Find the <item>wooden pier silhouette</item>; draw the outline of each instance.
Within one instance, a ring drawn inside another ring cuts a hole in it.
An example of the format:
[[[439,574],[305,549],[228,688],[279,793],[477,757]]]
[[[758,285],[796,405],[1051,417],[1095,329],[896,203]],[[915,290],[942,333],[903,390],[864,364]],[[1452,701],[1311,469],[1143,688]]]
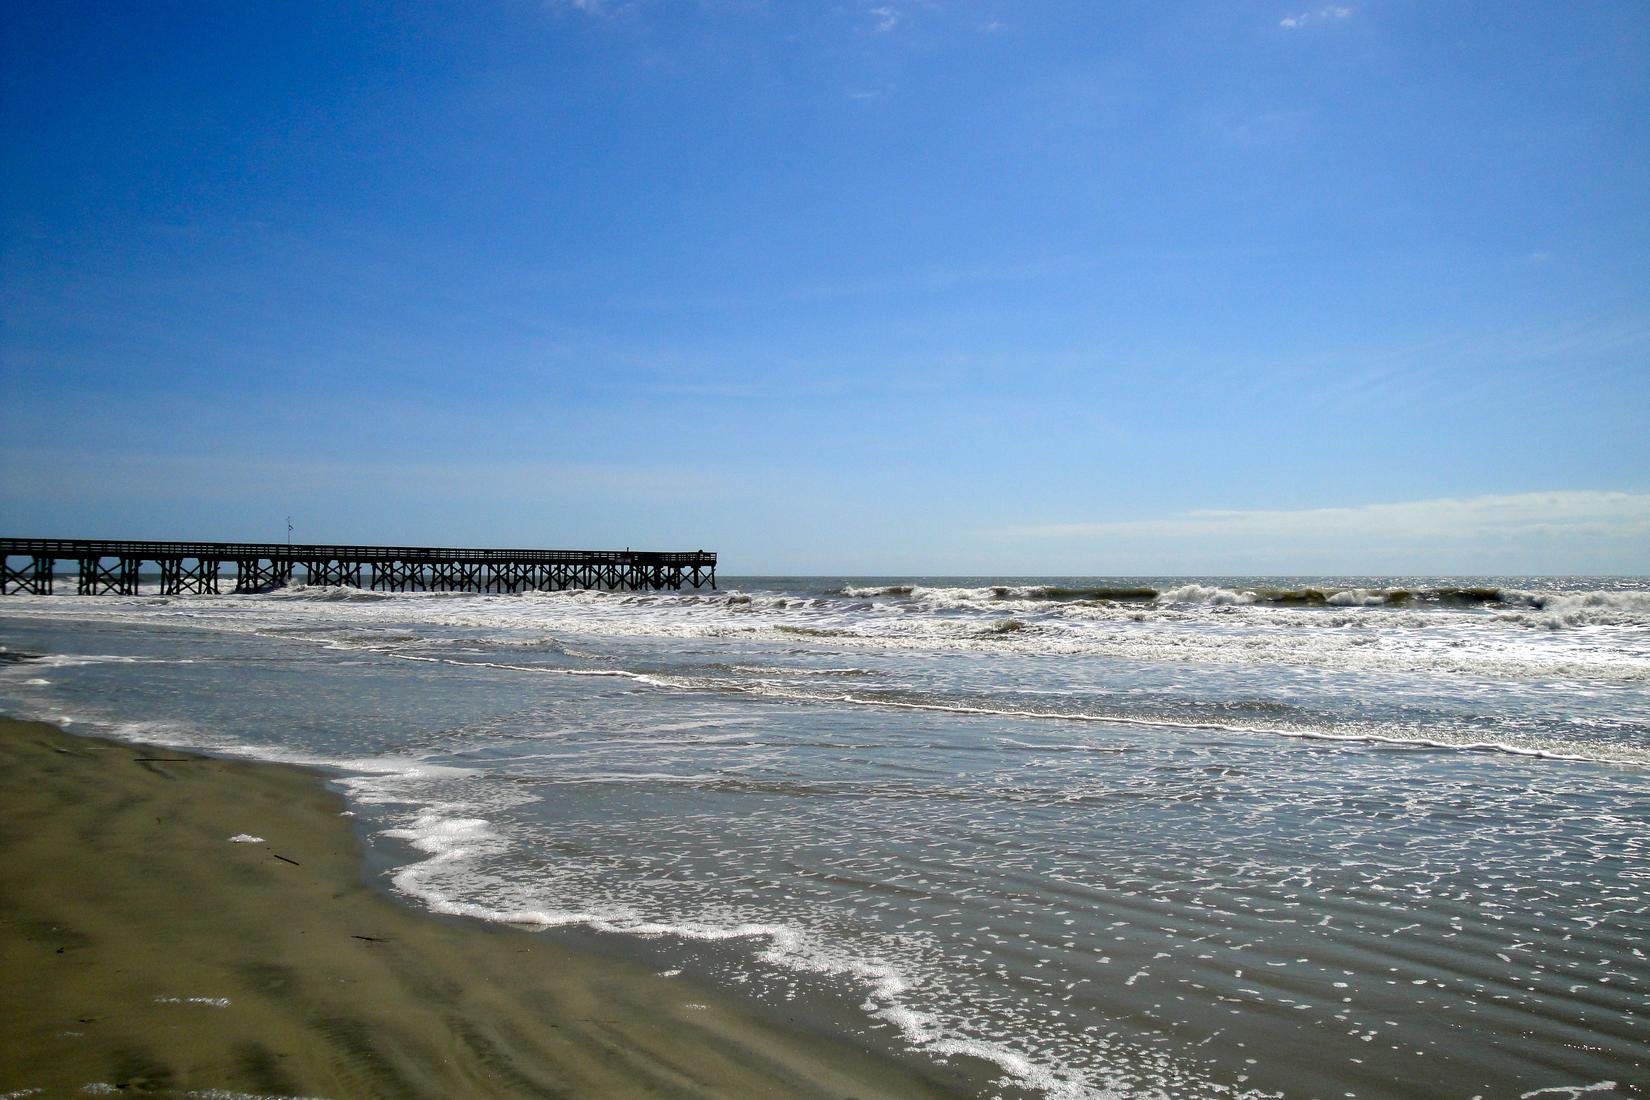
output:
[[[260,592],[292,584],[301,570],[305,583],[398,592],[421,591],[510,593],[531,590],[599,589],[660,591],[715,586],[716,553],[703,551],[681,552],[400,547],[336,545],[0,538],[0,593],[51,594],[60,562],[74,563],[77,595],[138,594],[142,565],[153,563],[161,595],[219,594],[224,580],[233,580],[233,593]],[[230,578],[222,575],[225,564],[235,567]],[[29,559],[26,565],[12,566],[15,558]]]

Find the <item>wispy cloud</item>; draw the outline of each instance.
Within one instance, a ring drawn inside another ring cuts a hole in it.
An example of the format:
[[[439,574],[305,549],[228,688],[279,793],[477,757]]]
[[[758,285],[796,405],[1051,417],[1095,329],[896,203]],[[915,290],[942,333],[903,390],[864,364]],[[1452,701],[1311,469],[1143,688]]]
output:
[[[1212,567],[1238,560],[1275,563],[1267,571],[1311,571],[1318,562],[1335,567],[1325,571],[1390,572],[1481,572],[1504,568],[1513,571],[1642,571],[1650,560],[1650,492],[1561,490],[1302,509],[1187,511],[1170,516],[1006,527],[987,532],[998,539],[1045,545],[1098,544],[1113,552],[1153,551],[1181,561],[1208,561]]]
[[[1280,538],[1302,536],[1454,537],[1490,533],[1511,536],[1555,531],[1650,535],[1650,493],[1572,490],[1293,510],[1196,510],[1164,518],[1056,524],[1002,529],[1001,534],[1032,538],[1068,538],[1125,534],[1171,537],[1194,535],[1263,535]]]
[[[1434,407],[1482,407],[1481,378],[1493,374],[1497,385],[1522,386],[1529,399],[1538,402],[1566,392],[1572,386],[1622,376],[1650,354],[1650,314],[1629,313],[1574,317],[1559,323],[1534,318],[1526,325],[1491,328],[1473,326],[1403,342],[1348,343],[1292,360],[1253,361],[1244,365],[1248,400],[1267,400],[1286,393],[1319,408],[1344,412],[1365,409],[1377,404],[1429,403]],[[1511,261],[1539,268],[1542,260]]]
[[[628,20],[650,14],[657,6],[654,0],[543,0],[545,7],[553,12],[585,17],[594,22],[622,24]]]
[[[574,11],[593,16],[600,16],[610,14],[613,10],[615,5],[608,0],[548,0],[549,7],[556,10]]]
[[[877,33],[885,33],[891,31],[905,19],[901,11],[889,5],[882,5],[868,9],[868,13],[874,21],[873,28]]]
[[[803,284],[784,291],[784,298],[793,301],[815,301],[851,297],[940,292],[957,287],[985,284],[1017,283],[1078,275],[1096,268],[1099,261],[1081,256],[1057,256],[1025,261],[988,262],[962,265],[931,265],[925,268],[861,278]]]
[[[1210,129],[1223,141],[1235,146],[1263,148],[1297,140],[1306,133],[1315,116],[1315,111],[1308,106],[1285,109],[1255,112],[1233,118],[1210,117]]]
[[[747,309],[852,299],[942,293],[955,288],[997,284],[1013,284],[1078,276],[1103,266],[1101,260],[1074,254],[1023,260],[988,261],[971,264],[941,265],[853,275],[787,285],[764,286],[758,289],[650,297],[621,297],[613,303],[624,308],[668,312]]]
[[[1279,26],[1286,29],[1299,29],[1315,24],[1338,22],[1351,18],[1358,9],[1349,5],[1327,5],[1316,9],[1302,12],[1283,17],[1279,22]]]
[[[946,0],[862,0],[862,2],[831,6],[835,25],[858,36],[887,36],[891,42],[902,42],[909,32],[920,28],[928,33],[918,36],[926,46],[967,35],[991,35],[1005,29],[1006,23],[994,18],[980,18],[974,6],[953,4]],[[627,17],[666,15],[677,18],[707,15],[765,17],[772,14],[766,0],[699,0],[695,3],[668,3],[663,0],[538,0],[546,10],[562,15],[588,17],[591,21],[624,23]]]

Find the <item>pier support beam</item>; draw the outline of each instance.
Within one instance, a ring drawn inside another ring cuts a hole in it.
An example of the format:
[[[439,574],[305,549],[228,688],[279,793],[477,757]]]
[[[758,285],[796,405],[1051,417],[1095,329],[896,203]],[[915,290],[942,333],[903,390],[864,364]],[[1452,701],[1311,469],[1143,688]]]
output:
[[[9,558],[0,557],[0,595],[16,592],[43,595],[52,594],[54,559],[36,556],[32,558],[29,565],[12,568]]]
[[[460,591],[474,591],[480,589],[480,566],[476,564],[451,560],[431,562],[427,585],[428,590],[445,592]]]
[[[376,590],[383,590],[401,592],[419,590],[425,587],[422,563],[397,561],[375,562],[373,566],[371,587]]]
[[[219,573],[222,560],[202,557],[186,558],[161,558],[161,595],[200,594],[219,594]]]
[[[105,557],[84,557],[79,560],[79,574],[77,592],[82,595],[115,594],[135,595],[138,591],[138,580],[139,560],[122,556],[112,565],[105,565]]]
[[[515,593],[531,586],[527,570],[523,565],[513,562],[499,562],[488,565],[482,591]]]
[[[310,559],[303,562],[306,572],[306,584],[317,586],[360,587],[362,564],[358,561],[349,561],[334,559]]]
[[[290,583],[292,574],[292,562],[286,561],[256,559],[240,559],[236,561],[237,573],[234,593],[256,593],[284,587]]]

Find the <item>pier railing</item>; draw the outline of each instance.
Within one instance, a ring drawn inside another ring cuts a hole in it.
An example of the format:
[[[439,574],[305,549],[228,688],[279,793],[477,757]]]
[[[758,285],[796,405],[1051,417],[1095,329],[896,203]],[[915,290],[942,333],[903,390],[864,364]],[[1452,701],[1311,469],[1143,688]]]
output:
[[[362,587],[392,591],[451,591],[514,592],[532,589],[676,590],[715,585],[716,553],[701,550],[685,552],[427,547],[115,540],[0,538],[0,594],[16,592],[51,594],[60,561],[75,563],[78,594],[138,594],[143,563],[158,567],[160,594],[219,594],[224,564],[234,565],[234,592],[264,591],[293,583],[300,570],[308,584]],[[28,564],[12,565],[15,558],[28,558]]]

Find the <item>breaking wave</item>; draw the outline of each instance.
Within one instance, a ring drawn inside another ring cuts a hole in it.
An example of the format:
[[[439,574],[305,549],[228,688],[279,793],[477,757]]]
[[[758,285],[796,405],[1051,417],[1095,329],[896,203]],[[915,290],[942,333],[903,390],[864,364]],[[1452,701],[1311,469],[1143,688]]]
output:
[[[848,598],[939,609],[987,608],[1011,604],[1176,607],[1273,607],[1283,609],[1343,608],[1354,607],[1424,610],[1478,610],[1504,612],[1542,612],[1549,617],[1540,625],[1632,624],[1650,622],[1650,591],[1544,592],[1492,586],[1237,586],[1190,582],[1175,586],[1127,585],[1072,586],[1052,585],[1001,585],[944,587],[907,584],[868,586],[844,585],[836,593]],[[736,596],[733,600],[751,603],[750,596]]]

